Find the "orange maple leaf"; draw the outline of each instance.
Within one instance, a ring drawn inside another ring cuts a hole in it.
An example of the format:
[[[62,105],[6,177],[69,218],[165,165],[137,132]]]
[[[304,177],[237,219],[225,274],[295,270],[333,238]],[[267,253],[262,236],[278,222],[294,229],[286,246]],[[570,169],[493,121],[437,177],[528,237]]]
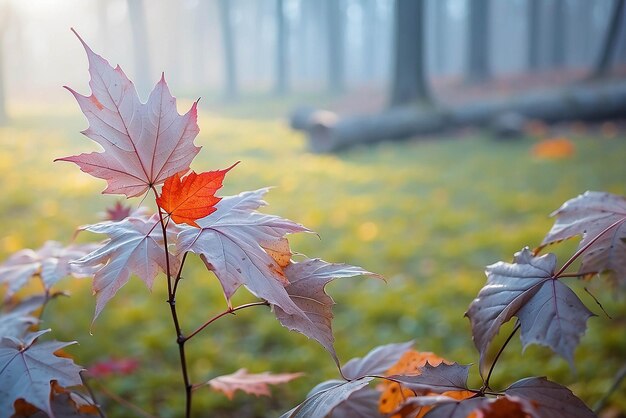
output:
[[[400,408],[409,397],[417,396],[415,392],[402,386],[398,383],[385,380],[382,384],[383,391],[379,400],[379,411],[383,414],[388,414],[395,412],[390,418],[402,418],[410,416],[417,418],[423,417],[427,412],[431,410],[431,407],[422,407],[417,415],[415,415],[415,408],[409,408],[405,410]],[[420,368],[425,366],[426,362],[433,366],[439,365],[444,362],[449,363],[447,360],[430,352],[421,352],[414,350],[408,350],[400,359],[396,364],[386,371],[385,375],[389,376],[399,374],[420,374]],[[468,398],[474,395],[471,391],[448,391],[441,395],[460,400]],[[432,393],[424,392],[419,395],[427,395]]]
[[[209,215],[216,210],[215,205],[222,199],[215,196],[215,192],[222,187],[224,178],[227,172],[240,162],[238,162],[226,169],[207,172],[197,174],[193,171],[181,179],[178,173],[166,180],[163,186],[161,194],[156,200],[159,207],[169,214],[172,220],[177,224],[186,223],[192,226],[199,227],[195,221]]]

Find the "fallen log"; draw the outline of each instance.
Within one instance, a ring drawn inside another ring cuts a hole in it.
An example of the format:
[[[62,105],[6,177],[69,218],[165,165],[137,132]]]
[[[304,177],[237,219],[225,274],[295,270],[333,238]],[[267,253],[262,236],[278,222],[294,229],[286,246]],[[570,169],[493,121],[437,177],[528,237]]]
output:
[[[626,117],[626,80],[580,84],[557,89],[534,92],[506,99],[494,99],[468,104],[446,107],[430,107],[406,106],[387,109],[378,114],[353,116],[342,118],[331,112],[310,109],[302,110],[297,114],[298,120],[294,123],[294,113],[291,118],[291,126],[306,132],[311,150],[318,153],[334,151],[359,144],[372,143],[387,140],[404,139],[424,134],[438,133],[450,129],[468,126],[487,127],[502,119],[524,119],[539,120],[549,123],[565,121],[593,121],[622,118]]]

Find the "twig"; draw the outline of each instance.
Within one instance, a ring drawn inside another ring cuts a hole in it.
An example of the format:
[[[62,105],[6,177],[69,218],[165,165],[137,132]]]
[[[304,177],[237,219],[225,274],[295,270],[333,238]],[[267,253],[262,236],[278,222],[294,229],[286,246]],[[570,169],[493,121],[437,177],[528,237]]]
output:
[[[597,304],[607,317],[609,319],[613,319],[607,312],[602,305],[598,299],[589,291],[587,287],[584,287],[585,292],[589,294],[595,302]]]
[[[237,311],[251,307],[256,306],[269,306],[269,303],[266,301],[257,301],[259,302],[254,302],[242,305],[236,307],[232,307],[211,318],[186,337],[183,338],[184,342],[190,339],[196,335],[212,323],[221,318],[229,314],[233,314]]]
[[[149,413],[133,403],[127,400],[108,390],[101,382],[97,382],[99,387],[100,392],[101,392],[106,396],[112,399],[116,402],[132,410],[139,415],[143,416],[145,418],[158,418],[158,417]]]
[[[609,389],[604,395],[593,407],[593,413],[597,414],[604,408],[607,402],[610,397],[619,387],[621,383],[626,377],[626,366],[623,366],[618,372],[615,377],[613,383]]]

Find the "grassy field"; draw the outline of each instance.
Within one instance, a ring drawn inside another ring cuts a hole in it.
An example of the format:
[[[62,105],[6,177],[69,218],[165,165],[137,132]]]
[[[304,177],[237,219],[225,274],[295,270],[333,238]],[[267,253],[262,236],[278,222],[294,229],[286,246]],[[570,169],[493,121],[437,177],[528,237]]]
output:
[[[388,283],[368,278],[345,279],[327,287],[337,302],[334,325],[337,350],[342,361],[364,354],[376,345],[415,339],[417,348],[463,363],[477,363],[478,358],[471,339],[469,322],[462,314],[485,281],[484,266],[500,260],[508,260],[524,246],[536,247],[553,222],[547,215],[565,201],[589,189],[624,194],[626,138],[623,134],[611,139],[587,132],[571,138],[577,148],[574,157],[561,160],[542,160],[532,157],[533,138],[508,143],[496,142],[480,132],[455,138],[436,138],[358,148],[336,155],[307,154],[303,136],[290,131],[278,118],[244,119],[202,112],[197,143],[204,147],[192,166],[197,172],[226,167],[238,160],[242,162],[228,175],[222,195],[276,185],[268,196],[270,206],[266,211],[300,222],[320,234],[292,237],[292,249],[312,257],[359,265],[384,276]],[[77,133],[87,125],[76,106],[20,112],[9,126],[0,128],[0,224],[0,260],[22,248],[38,248],[48,239],[70,242],[76,226],[99,221],[104,208],[115,203],[116,197],[100,195],[105,184],[66,163],[51,163],[54,158],[97,149],[91,142]],[[152,294],[135,278],[111,301],[89,333],[94,304],[89,280],[65,279],[58,286],[71,291],[72,297],[58,299],[46,308],[43,326],[53,328],[53,338],[80,342],[70,350],[78,363],[86,366],[107,358],[135,357],[141,365],[133,376],[111,377],[93,385],[111,418],[135,414],[98,391],[102,386],[155,415],[166,417],[180,416],[184,403],[177,348],[167,305],[164,280],[157,280]],[[233,402],[207,389],[196,392],[194,406],[198,416],[274,416],[299,402],[310,388],[323,379],[338,377],[331,359],[319,345],[281,327],[266,308],[256,308],[220,320],[187,346],[194,382],[247,367],[250,371],[306,372],[306,376],[273,391],[274,398],[256,398],[238,394]],[[519,340],[510,345],[495,372],[493,388],[503,387],[522,377],[542,374],[568,385],[591,406],[607,391],[617,370],[626,363],[626,309],[623,296],[617,296],[599,279],[590,285],[612,319],[608,319],[576,282],[574,286],[585,303],[599,316],[589,321],[589,329],[576,353],[576,371],[570,371],[566,361],[535,345],[521,355]],[[187,332],[225,307],[216,279],[194,258],[189,264],[177,300]],[[574,243],[554,248],[562,264],[574,248]],[[612,403],[626,412],[626,400],[614,395]],[[235,303],[253,300],[241,290]],[[477,382],[477,367],[472,368],[472,380]],[[84,235],[80,240],[95,240],[99,237]],[[151,204],[134,199],[132,205]]]

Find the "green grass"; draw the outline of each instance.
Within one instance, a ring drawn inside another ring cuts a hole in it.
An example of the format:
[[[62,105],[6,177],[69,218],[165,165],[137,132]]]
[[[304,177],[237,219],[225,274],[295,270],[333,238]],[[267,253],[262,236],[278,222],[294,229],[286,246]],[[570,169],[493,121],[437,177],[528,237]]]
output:
[[[237,119],[202,112],[197,143],[204,148],[191,166],[197,171],[224,168],[241,159],[241,164],[228,174],[223,195],[275,185],[267,198],[271,206],[265,211],[298,221],[320,234],[291,237],[292,249],[312,257],[355,264],[385,276],[388,282],[365,278],[339,280],[327,288],[336,301],[334,326],[337,350],[342,361],[364,354],[376,345],[415,339],[417,348],[463,363],[478,363],[468,323],[462,314],[485,281],[484,265],[507,259],[524,246],[537,246],[553,222],[546,216],[564,201],[590,189],[624,194],[626,137],[607,139],[590,135],[572,138],[578,151],[573,158],[555,161],[538,160],[531,156],[532,139],[506,143],[496,142],[481,133],[459,138],[445,138],[361,147],[336,155],[307,154],[305,139],[275,119]],[[69,163],[52,163],[52,159],[97,148],[78,133],[86,125],[76,107],[22,112],[9,127],[0,128],[0,225],[0,259],[22,248],[37,248],[50,238],[69,243],[77,225],[97,222],[104,209],[118,198],[99,194],[105,183],[83,173]],[[52,327],[54,339],[79,341],[70,351],[83,366],[108,357],[136,357],[142,365],[133,376],[107,378],[102,385],[161,418],[180,416],[184,400],[173,328],[167,306],[164,279],[157,280],[151,294],[136,277],[111,301],[89,332],[94,303],[89,280],[65,279],[58,287],[70,290],[73,296],[56,300],[46,308],[43,327]],[[273,398],[257,398],[238,394],[233,402],[207,389],[195,392],[194,409],[198,416],[274,416],[301,401],[309,389],[323,379],[338,377],[331,359],[318,344],[281,327],[266,308],[254,308],[220,320],[187,345],[192,377],[195,383],[245,367],[252,371],[306,372],[306,377],[273,390]],[[530,346],[522,357],[518,339],[508,347],[494,375],[493,388],[500,388],[529,375],[546,375],[569,386],[590,405],[599,399],[611,384],[615,372],[626,362],[626,311],[623,296],[616,296],[601,280],[591,286],[613,319],[608,319],[575,281],[573,286],[598,317],[589,320],[589,328],[576,353],[576,372],[570,371],[566,362],[542,347]],[[190,260],[177,302],[187,332],[226,307],[218,284],[197,259]],[[131,412],[100,393],[110,417],[128,416]],[[554,247],[562,264],[576,244]],[[242,288],[234,303],[253,300]],[[626,411],[626,401],[614,395],[612,403]],[[477,368],[472,368],[472,381],[477,382]],[[78,239],[94,240],[99,237],[84,235]]]

